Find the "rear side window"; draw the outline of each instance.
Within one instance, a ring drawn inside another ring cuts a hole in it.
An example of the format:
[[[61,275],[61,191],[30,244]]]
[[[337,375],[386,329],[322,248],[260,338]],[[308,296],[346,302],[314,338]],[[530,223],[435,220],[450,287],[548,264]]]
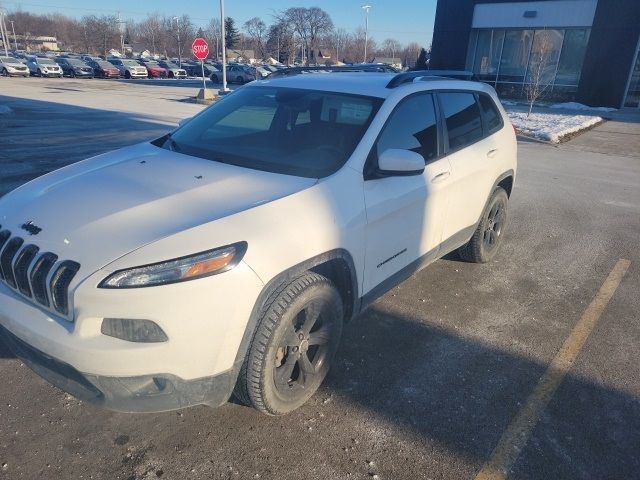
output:
[[[485,123],[488,135],[490,135],[501,129],[503,125],[502,117],[493,101],[488,95],[480,94],[479,99],[480,106]]]
[[[481,139],[483,135],[481,116],[474,94],[465,92],[444,92],[439,94],[446,125],[450,150],[457,150],[465,147]]]
[[[436,158],[438,151],[438,143],[437,122],[432,94],[418,94],[403,100],[393,113],[383,130],[377,142],[377,152],[378,156],[388,149],[401,149],[413,151],[422,155],[427,163]]]

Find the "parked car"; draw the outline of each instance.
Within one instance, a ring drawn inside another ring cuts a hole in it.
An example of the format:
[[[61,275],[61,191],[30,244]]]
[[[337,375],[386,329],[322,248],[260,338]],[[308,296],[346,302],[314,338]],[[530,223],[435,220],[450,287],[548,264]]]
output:
[[[92,67],[94,71],[96,77],[105,78],[120,78],[120,71],[111,63],[101,59],[97,59],[99,60],[87,61],[88,65]]]
[[[168,71],[160,65],[157,61],[144,59],[140,59],[139,61],[141,65],[145,66],[147,70],[149,77],[156,78],[166,78],[168,75]]]
[[[40,57],[35,56],[27,58],[27,66],[31,75],[34,75],[42,77],[56,77],[61,78],[63,74],[60,66],[53,60],[47,57]]]
[[[205,77],[209,77],[216,70],[210,65],[206,64],[202,65],[199,63],[187,63],[183,62],[182,67],[186,72],[188,76],[195,77],[202,77],[202,71],[204,66],[204,73]]]
[[[94,78],[94,70],[88,65],[84,62],[76,58],[57,58],[56,61],[60,66],[62,68],[63,74],[69,76],[73,78],[77,77],[80,78]]]
[[[50,382],[86,401],[122,412],[162,411],[200,404],[216,406],[226,402],[233,390],[237,399],[271,416],[288,413],[304,404],[323,382],[340,342],[342,327],[370,303],[424,266],[455,250],[467,261],[483,263],[494,259],[504,236],[517,161],[516,135],[494,90],[487,84],[434,77],[422,82],[429,72],[402,74],[341,73],[306,74],[253,83],[217,102],[163,137],[104,154],[39,177],[0,198],[0,335],[17,356]]]
[[[256,80],[256,72],[251,70],[250,67],[243,64],[227,64],[227,81],[230,83],[237,83],[242,84]],[[210,78],[212,82],[222,83],[222,72],[218,71],[211,74]]]
[[[166,69],[168,73],[168,77],[171,78],[183,79],[187,77],[186,71],[182,68],[181,68],[176,64],[172,62],[164,60],[158,62],[160,66]]]
[[[142,66],[136,61],[132,59],[120,58],[116,58],[110,57],[108,61],[114,65],[119,71],[121,76],[127,79],[146,78],[148,77],[148,73],[146,67]]]
[[[19,76],[28,77],[30,74],[28,67],[18,59],[13,57],[7,56],[0,56],[0,73],[4,76]]]

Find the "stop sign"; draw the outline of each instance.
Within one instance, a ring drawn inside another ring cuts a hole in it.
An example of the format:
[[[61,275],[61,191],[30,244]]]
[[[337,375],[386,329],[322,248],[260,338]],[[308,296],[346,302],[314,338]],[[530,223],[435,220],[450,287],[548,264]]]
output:
[[[201,38],[196,38],[192,44],[192,52],[195,57],[199,60],[203,60],[207,58],[209,51],[208,44],[205,39]]]

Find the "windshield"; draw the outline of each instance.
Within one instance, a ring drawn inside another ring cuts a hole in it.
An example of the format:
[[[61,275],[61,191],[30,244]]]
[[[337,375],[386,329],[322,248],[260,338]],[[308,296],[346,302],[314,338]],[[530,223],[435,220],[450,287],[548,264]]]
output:
[[[271,87],[244,87],[219,101],[169,136],[162,145],[163,148],[202,158],[259,170],[320,179],[337,171],[348,159],[359,142],[382,103],[382,99],[363,96],[311,90]]]
[[[2,56],[1,58],[0,56],[0,61],[4,63],[21,63],[18,59],[11,57]]]
[[[53,60],[46,58],[37,58],[37,63],[45,65],[57,65]]]
[[[102,68],[115,68],[114,65],[109,62],[103,61],[98,61],[100,62],[95,62]]]
[[[121,60],[122,64],[128,66],[140,66],[136,61],[132,60]]]
[[[159,64],[156,62],[152,61],[149,61],[145,62],[146,66],[155,67],[159,67]]]
[[[74,66],[86,66],[84,62],[77,59],[68,58],[67,60],[66,58],[67,63]]]

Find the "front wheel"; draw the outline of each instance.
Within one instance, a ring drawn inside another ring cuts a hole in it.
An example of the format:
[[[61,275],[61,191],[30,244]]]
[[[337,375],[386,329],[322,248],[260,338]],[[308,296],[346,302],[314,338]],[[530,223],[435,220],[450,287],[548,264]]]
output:
[[[494,191],[483,213],[480,221],[472,237],[467,244],[459,248],[458,252],[460,257],[464,260],[476,263],[485,263],[491,261],[496,254],[501,243],[507,222],[507,216],[508,196],[505,190],[498,186]]]
[[[131,75],[129,71],[126,71],[125,74],[125,79],[131,79]]]
[[[300,407],[315,393],[327,374],[341,338],[344,313],[341,297],[334,285],[325,277],[308,271],[283,288],[266,308],[259,322],[240,374],[235,391],[236,398],[268,415],[283,415]]]
[[[3,76],[9,76],[8,70],[5,68],[3,68],[2,73]]]

